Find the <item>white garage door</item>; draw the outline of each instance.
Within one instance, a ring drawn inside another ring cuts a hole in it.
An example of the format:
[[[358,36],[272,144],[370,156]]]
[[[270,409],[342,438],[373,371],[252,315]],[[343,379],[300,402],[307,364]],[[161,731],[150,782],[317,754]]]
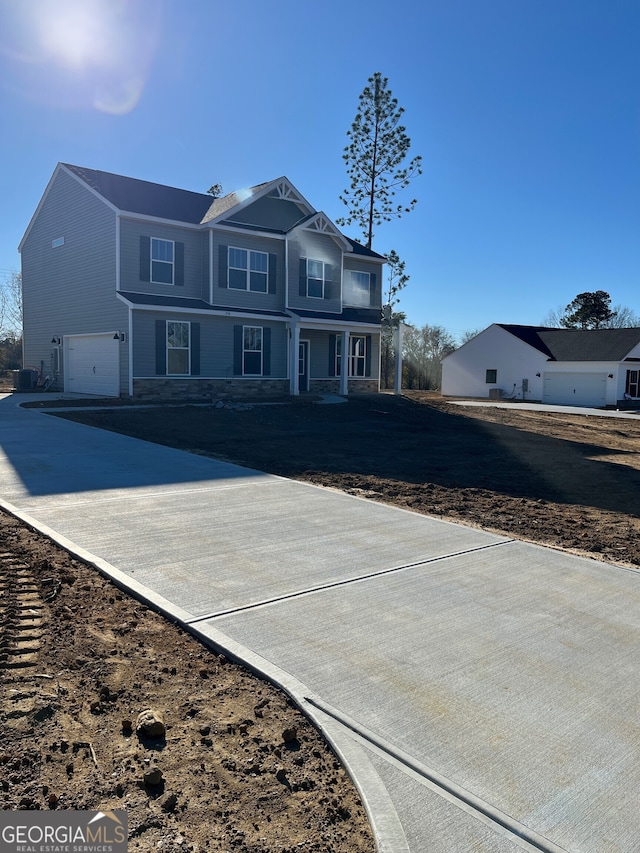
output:
[[[544,379],[543,402],[552,404],[597,407],[606,406],[606,389],[607,375],[603,373],[570,373],[545,373]]]
[[[93,394],[103,396],[119,396],[119,340],[114,340],[113,333],[75,336],[69,338],[68,351],[68,369],[66,390],[70,392]]]

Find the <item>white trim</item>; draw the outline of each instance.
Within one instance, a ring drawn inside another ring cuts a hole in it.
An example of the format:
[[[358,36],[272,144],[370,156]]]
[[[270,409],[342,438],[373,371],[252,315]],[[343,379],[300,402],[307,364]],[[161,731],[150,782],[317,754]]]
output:
[[[133,312],[130,307],[128,310],[128,338],[127,342],[128,350],[128,382],[129,396],[133,396]]]
[[[257,228],[245,227],[235,227],[224,224],[215,224],[215,232],[227,232],[231,233],[263,237],[270,239],[281,241],[286,240],[286,235],[282,234],[278,234],[268,231],[263,231]],[[210,223],[207,223],[204,227],[208,227],[213,233],[214,229],[210,227]]]
[[[191,321],[183,320],[171,320],[169,319],[165,321],[165,376],[172,378],[180,378],[193,375],[191,371],[192,351],[191,342],[192,344]],[[168,332],[168,324],[172,322],[188,326],[188,347],[169,347]],[[169,373],[169,349],[184,351],[186,349],[188,353],[188,369],[187,373]]]
[[[116,292],[120,291],[121,271],[121,260],[120,256],[121,248],[121,225],[120,214],[116,213],[115,254],[116,265],[115,276]]]
[[[344,396],[348,395],[349,379],[349,367],[348,356],[350,333],[348,330],[343,330],[341,336],[341,371],[339,376],[340,384],[340,394]]]
[[[367,256],[349,249],[344,252],[345,256],[351,258],[357,259],[358,261],[362,260],[363,262],[374,263],[381,265],[388,263],[387,259],[383,256]]]
[[[150,264],[149,275],[149,280],[150,284],[169,286],[175,286],[176,272],[176,250],[175,252],[176,240],[150,235],[150,253],[149,260]],[[153,244],[154,240],[159,243],[170,243],[172,246],[172,260],[168,261],[160,259],[153,259]],[[157,263],[171,265],[171,282],[154,280],[153,275],[153,268],[154,260]]]
[[[242,192],[250,192],[251,194],[245,199],[232,207],[228,208],[216,217],[208,221],[206,225],[211,226],[227,219],[236,214],[257,200],[267,195],[276,189],[280,198],[293,201],[308,208],[308,213],[314,213],[315,209],[304,197],[286,177],[282,176],[270,182],[265,183],[259,190],[254,192],[251,186],[245,190],[239,189],[228,195],[237,195]],[[294,193],[296,197],[294,200]]]
[[[304,259],[306,263],[306,283],[305,294],[306,298],[324,300],[325,296],[325,288],[326,280],[325,269],[328,265],[331,269],[331,265],[325,262],[316,258],[305,257]],[[320,280],[322,292],[320,296],[310,294],[309,289],[309,283],[310,279],[315,282]],[[321,277],[313,276],[309,275],[309,264],[312,263],[321,265]]]
[[[330,236],[334,241],[340,245],[343,251],[350,249],[351,245],[344,236],[326,214],[321,211],[317,211],[313,217],[295,225],[289,231],[290,234],[298,230],[305,230]]]
[[[123,210],[119,212],[122,218],[136,221],[167,225],[193,231],[201,231],[206,227],[198,223],[192,223],[181,220],[175,220]]]
[[[254,378],[257,377],[263,377],[264,373],[264,327],[256,325],[243,324],[242,329],[242,376]],[[260,350],[247,350],[245,347],[245,330],[248,329],[255,330],[260,329]],[[245,353],[256,353],[260,352],[260,371],[257,373],[245,373]]]
[[[269,253],[261,250],[240,247],[229,245],[227,247],[227,289],[233,291],[241,291],[262,294],[269,294]],[[232,287],[230,283],[230,272],[232,269],[238,271],[243,271],[245,274],[245,287]],[[246,268],[232,266],[231,261],[231,250],[245,253],[247,257],[247,264]],[[251,254],[266,256],[266,271],[251,269]],[[251,287],[251,272],[266,276],[264,290],[256,290]]]

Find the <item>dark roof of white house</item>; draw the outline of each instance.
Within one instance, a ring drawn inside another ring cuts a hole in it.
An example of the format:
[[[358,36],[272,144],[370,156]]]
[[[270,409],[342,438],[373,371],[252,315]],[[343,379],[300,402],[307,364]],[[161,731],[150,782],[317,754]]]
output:
[[[496,324],[501,328],[543,353],[552,361],[622,361],[627,357],[633,348],[640,344],[640,328],[586,330],[578,329],[566,329],[537,326],[524,326],[505,324]]]

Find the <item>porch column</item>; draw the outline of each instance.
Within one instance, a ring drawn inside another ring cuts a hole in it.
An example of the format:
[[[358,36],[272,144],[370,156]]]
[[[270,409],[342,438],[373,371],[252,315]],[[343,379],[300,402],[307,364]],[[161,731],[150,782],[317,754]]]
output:
[[[294,396],[299,395],[298,368],[300,333],[299,323],[294,323],[290,328],[289,372],[290,384],[290,394]]]
[[[395,368],[394,390],[394,394],[399,395],[401,394],[402,384],[402,348],[404,324],[400,321],[397,326],[396,339]]]
[[[339,393],[344,396],[348,396],[348,376],[349,354],[349,334],[347,331],[343,331],[341,337],[341,362],[340,385],[340,389]]]

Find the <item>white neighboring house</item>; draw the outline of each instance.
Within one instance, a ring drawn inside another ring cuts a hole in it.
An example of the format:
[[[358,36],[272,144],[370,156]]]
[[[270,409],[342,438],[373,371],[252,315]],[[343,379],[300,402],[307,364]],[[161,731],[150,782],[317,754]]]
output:
[[[551,404],[601,407],[640,404],[640,328],[587,330],[579,330],[500,324],[493,324],[442,360],[442,392],[444,396],[538,401]]]

